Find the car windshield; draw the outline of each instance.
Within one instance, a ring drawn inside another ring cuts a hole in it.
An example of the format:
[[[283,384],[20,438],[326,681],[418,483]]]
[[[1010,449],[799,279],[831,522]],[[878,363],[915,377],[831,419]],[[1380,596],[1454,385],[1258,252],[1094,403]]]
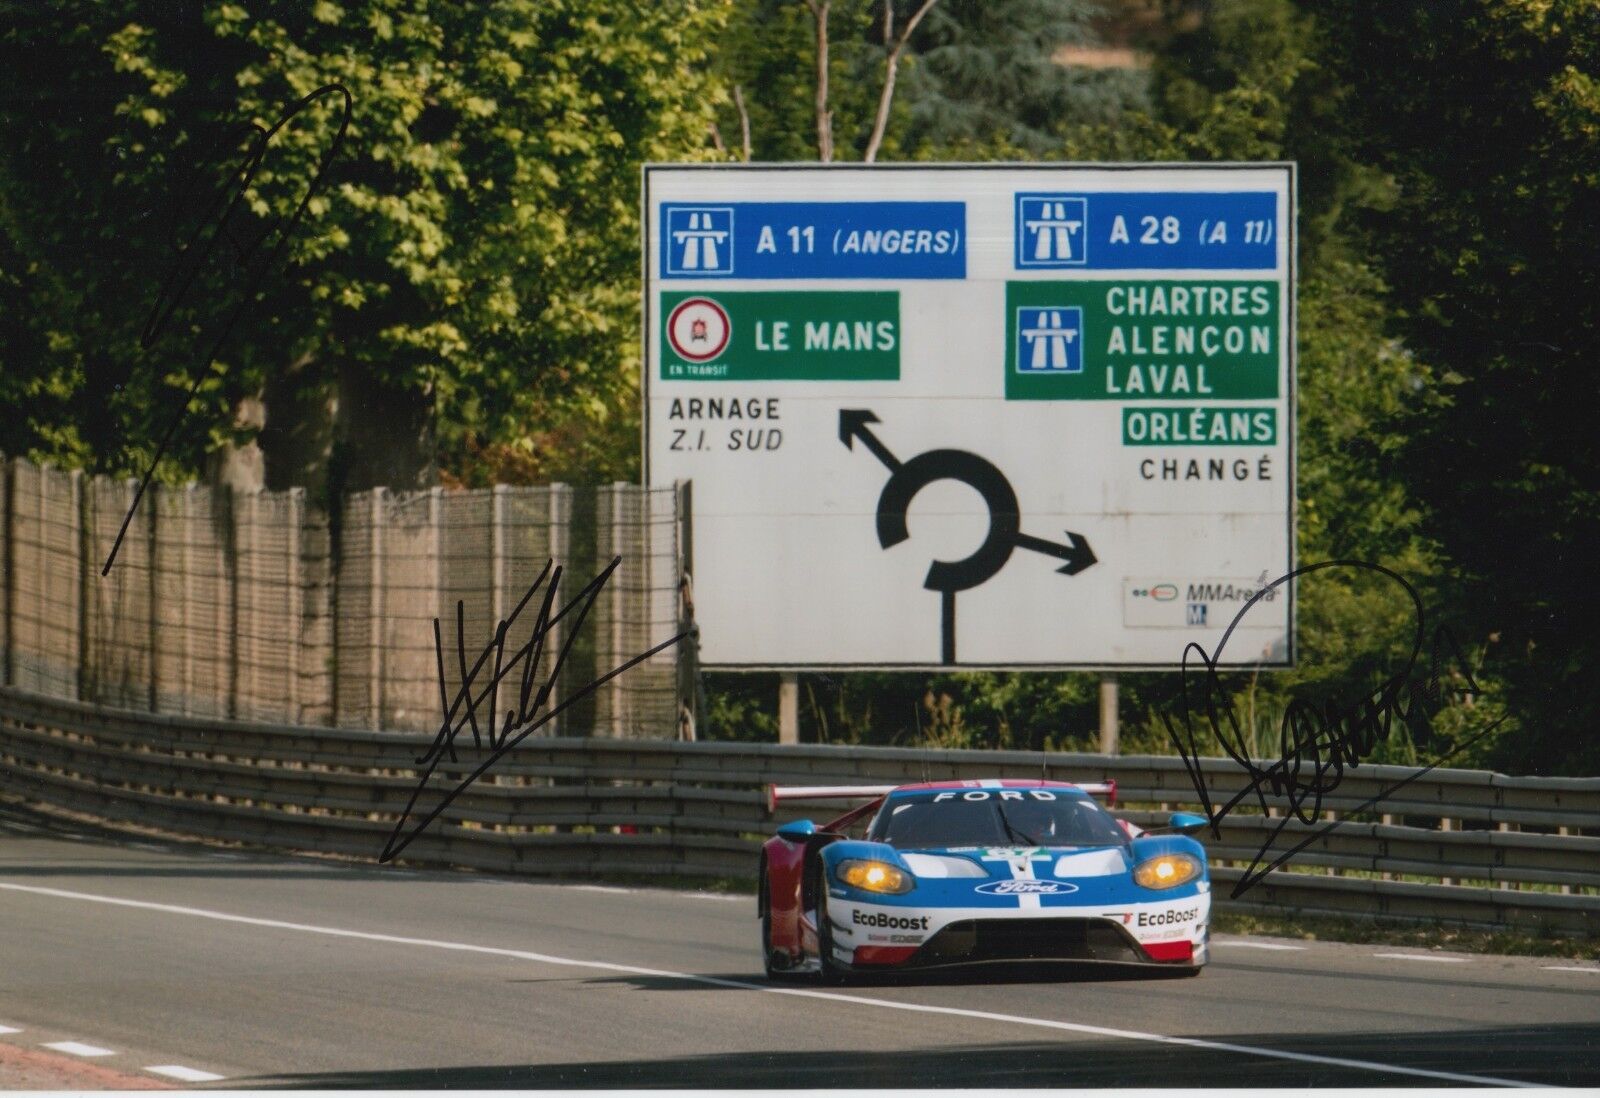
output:
[[[943,790],[892,797],[876,817],[867,838],[904,849],[927,849],[963,846],[1101,846],[1125,844],[1129,838],[1114,818],[1084,793],[1074,790]]]

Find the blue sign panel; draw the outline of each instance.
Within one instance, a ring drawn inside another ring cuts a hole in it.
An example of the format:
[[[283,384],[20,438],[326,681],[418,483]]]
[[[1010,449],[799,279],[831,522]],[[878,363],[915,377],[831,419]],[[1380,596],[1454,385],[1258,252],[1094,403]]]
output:
[[[1054,374],[1076,374],[1082,372],[1083,309],[1077,305],[1056,307],[1022,307],[1017,309],[1015,370],[1019,373],[1045,375]]]
[[[1277,200],[1273,192],[1175,192],[1171,193],[1117,192],[1025,192],[1015,195],[1014,259],[1017,270],[1092,269],[1273,270],[1277,265]]]
[[[887,201],[883,202],[741,202],[716,204],[662,203],[660,217],[660,267],[662,279],[964,279],[966,275],[966,203]]]

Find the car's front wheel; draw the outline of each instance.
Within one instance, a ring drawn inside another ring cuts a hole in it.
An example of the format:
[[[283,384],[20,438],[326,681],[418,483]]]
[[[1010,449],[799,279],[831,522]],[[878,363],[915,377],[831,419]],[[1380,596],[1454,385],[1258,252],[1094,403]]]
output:
[[[835,959],[832,925],[828,912],[828,893],[824,869],[819,861],[814,872],[815,913],[818,945],[820,978],[825,983],[844,983],[849,971]]]

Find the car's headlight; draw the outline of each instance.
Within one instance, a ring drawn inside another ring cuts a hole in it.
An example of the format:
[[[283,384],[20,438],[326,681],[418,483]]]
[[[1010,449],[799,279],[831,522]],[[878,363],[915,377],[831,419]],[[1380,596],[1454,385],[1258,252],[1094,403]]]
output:
[[[837,865],[834,872],[836,878],[845,884],[868,891],[887,893],[903,893],[911,890],[914,884],[912,876],[894,865],[876,860],[846,859]]]
[[[1164,889],[1178,886],[1193,880],[1203,872],[1203,867],[1198,859],[1186,854],[1164,854],[1148,860],[1137,866],[1134,871],[1135,882],[1143,887],[1151,889]]]

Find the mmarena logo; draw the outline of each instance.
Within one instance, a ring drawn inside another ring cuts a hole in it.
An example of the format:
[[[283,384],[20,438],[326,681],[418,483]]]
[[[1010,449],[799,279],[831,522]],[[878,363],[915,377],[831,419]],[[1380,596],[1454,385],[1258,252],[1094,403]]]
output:
[[[1003,895],[1044,894],[1066,894],[1078,891],[1077,885],[1062,882],[1020,879],[1012,879],[990,882],[976,887],[975,891],[986,894]]]
[[[882,913],[871,913],[863,914],[859,909],[852,910],[852,923],[859,925],[880,928],[912,930],[926,930],[929,924],[929,917],[903,917],[893,916]]]

